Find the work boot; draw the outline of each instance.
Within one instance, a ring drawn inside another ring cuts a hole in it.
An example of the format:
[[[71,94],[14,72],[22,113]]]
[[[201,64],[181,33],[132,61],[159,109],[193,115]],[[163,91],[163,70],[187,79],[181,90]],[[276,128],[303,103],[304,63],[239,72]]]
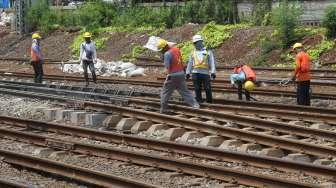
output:
[[[85,87],[88,87],[89,86],[89,82],[86,82]]]

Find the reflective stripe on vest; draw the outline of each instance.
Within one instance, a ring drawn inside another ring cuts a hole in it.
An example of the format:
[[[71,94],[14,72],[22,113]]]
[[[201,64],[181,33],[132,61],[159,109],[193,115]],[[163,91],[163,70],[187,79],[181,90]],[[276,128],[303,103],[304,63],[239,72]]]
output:
[[[172,58],[171,59],[170,66],[168,72],[169,70],[169,74],[183,71],[184,69],[182,61],[182,57],[179,49],[175,47],[173,47],[167,51],[170,53],[171,53]]]
[[[192,65],[194,69],[209,69],[209,67],[207,63],[208,59],[208,53],[206,50],[206,54],[203,54],[202,52],[202,60],[200,61],[197,55],[196,50],[193,50],[193,65]]]

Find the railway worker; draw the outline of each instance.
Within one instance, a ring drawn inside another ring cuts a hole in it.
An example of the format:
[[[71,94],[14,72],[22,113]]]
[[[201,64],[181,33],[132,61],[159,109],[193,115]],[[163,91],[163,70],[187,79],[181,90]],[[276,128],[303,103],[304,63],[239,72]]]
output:
[[[203,46],[203,40],[201,35],[195,35],[192,40],[194,45],[194,48],[190,55],[189,60],[186,71],[186,79],[190,79],[190,74],[192,74],[192,79],[195,93],[197,102],[201,103],[203,102],[202,95],[202,87],[204,88],[206,95],[206,103],[213,103],[211,84],[210,80],[216,79],[216,71],[213,52],[207,49]]]
[[[90,85],[89,84],[89,81],[87,69],[89,67],[92,77],[94,83],[97,83],[97,81],[94,64],[96,63],[97,59],[96,47],[94,43],[91,39],[92,37],[91,33],[87,32],[85,32],[84,35],[84,40],[85,40],[80,46],[80,61],[82,64],[84,71],[84,77],[86,82],[86,86]]]
[[[185,78],[184,68],[180,51],[178,48],[169,46],[166,40],[162,39],[159,39],[156,45],[157,49],[163,54],[164,63],[165,69],[166,67],[167,76],[162,89],[160,98],[161,97],[160,101],[161,105],[160,109],[160,113],[166,113],[167,111],[168,101],[173,92],[177,90],[183,98],[186,103],[191,106],[195,108],[199,108],[199,104],[195,99],[190,91],[188,90]]]
[[[296,54],[295,61],[295,67],[293,75],[292,80],[294,83],[296,80],[297,88],[297,104],[300,105],[305,105],[310,106],[310,78],[311,80],[310,71],[310,59],[308,54],[304,52],[303,45],[300,43],[295,43],[293,47],[293,51],[294,50]]]
[[[244,90],[245,96],[247,101],[250,101],[250,91],[251,91],[255,88],[256,76],[255,72],[252,69],[252,68],[247,65],[243,64],[239,64],[234,67],[233,73],[230,77],[231,83],[233,86],[237,86],[238,90],[238,96],[239,100],[242,100],[243,88]]]
[[[41,39],[42,39],[39,33],[33,33],[32,37],[31,56],[31,64],[33,67],[35,75],[34,80],[35,83],[42,83],[43,75],[43,67],[42,62],[43,64],[43,59],[40,47]]]

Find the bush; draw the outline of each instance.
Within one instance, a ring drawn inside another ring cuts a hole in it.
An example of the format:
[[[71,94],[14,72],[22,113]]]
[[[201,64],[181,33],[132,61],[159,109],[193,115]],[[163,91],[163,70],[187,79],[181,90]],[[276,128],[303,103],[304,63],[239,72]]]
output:
[[[295,30],[298,26],[298,19],[301,14],[302,14],[302,10],[295,5],[296,4],[292,5],[287,2],[287,0],[285,0],[280,3],[278,8],[274,9],[272,12],[272,23],[277,27],[279,39],[281,41],[282,45],[283,48],[287,48],[291,46],[291,45],[294,41],[298,40],[298,36],[296,35]]]
[[[326,11],[325,9],[325,14],[323,20],[323,26],[327,28],[327,36],[330,37],[336,37],[336,6],[329,6],[331,7],[327,7]]]

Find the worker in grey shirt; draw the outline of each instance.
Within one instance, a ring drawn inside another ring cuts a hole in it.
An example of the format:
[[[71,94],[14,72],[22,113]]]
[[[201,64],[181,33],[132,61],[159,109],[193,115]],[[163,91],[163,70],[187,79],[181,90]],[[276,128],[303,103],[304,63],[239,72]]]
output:
[[[87,70],[88,66],[92,74],[92,78],[94,83],[97,83],[96,75],[95,70],[94,64],[97,60],[97,56],[96,49],[94,42],[91,41],[92,36],[91,33],[87,32],[85,33],[84,34],[84,40],[85,40],[80,46],[80,60],[82,63],[84,71],[84,77],[86,82],[86,86],[90,85],[89,84],[89,80]]]
[[[167,41],[163,39],[159,39],[157,46],[158,50],[162,52],[164,57],[164,64],[168,74],[164,83],[161,93],[161,98],[160,100],[161,104],[160,113],[166,113],[168,101],[174,90],[178,90],[178,91],[183,98],[187,104],[195,108],[199,108],[199,105],[192,95],[192,93],[188,90],[187,85],[185,81],[184,66],[183,66],[181,54],[179,49],[175,47],[170,47],[167,42]]]
[[[192,79],[197,102],[201,103],[203,102],[202,95],[202,90],[201,92],[202,86],[205,90],[206,96],[206,103],[213,103],[211,84],[211,79],[216,79],[216,71],[213,53],[211,50],[207,50],[203,45],[203,40],[200,34],[193,37],[194,48],[195,47],[191,53],[187,67],[186,74],[186,79],[190,79],[190,74],[192,74]]]

